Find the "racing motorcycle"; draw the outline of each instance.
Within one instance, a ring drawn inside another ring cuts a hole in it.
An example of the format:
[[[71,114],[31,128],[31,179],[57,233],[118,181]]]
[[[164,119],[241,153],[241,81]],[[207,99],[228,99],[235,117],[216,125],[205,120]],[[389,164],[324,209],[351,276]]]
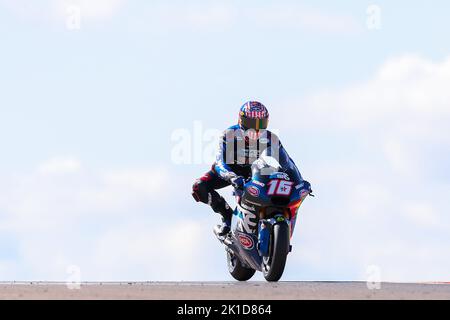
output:
[[[252,176],[245,184],[242,192],[234,191],[237,203],[233,218],[232,231],[226,236],[219,236],[219,226],[214,227],[214,232],[219,241],[224,244],[227,256],[228,269],[233,278],[240,281],[247,281],[258,271],[262,272],[264,277],[268,281],[278,281],[282,276],[288,255],[292,248],[290,241],[294,230],[298,209],[305,198],[309,195],[313,196],[309,183],[301,179],[301,176],[289,168],[289,163],[286,162],[283,167],[277,159],[266,154],[262,154],[252,165]]]

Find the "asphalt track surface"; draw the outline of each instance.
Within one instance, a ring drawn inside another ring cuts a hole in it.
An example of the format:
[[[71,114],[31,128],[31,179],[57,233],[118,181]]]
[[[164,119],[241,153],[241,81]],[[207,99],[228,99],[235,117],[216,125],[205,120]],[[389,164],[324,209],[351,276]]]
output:
[[[333,300],[342,299],[346,300],[353,299],[365,300],[370,299],[409,299],[418,300],[431,299],[450,300],[450,283],[381,283],[379,289],[369,289],[365,282],[280,282],[276,283],[258,282],[158,282],[82,283],[79,288],[69,288],[65,283],[32,282],[10,283],[0,283],[0,299],[37,299],[41,300],[52,299],[62,300],[67,299],[81,300],[112,299],[124,300],[129,299],[163,300],[167,299],[180,300],[196,300],[200,299],[213,300],[235,299],[240,300],[307,300],[314,299]]]

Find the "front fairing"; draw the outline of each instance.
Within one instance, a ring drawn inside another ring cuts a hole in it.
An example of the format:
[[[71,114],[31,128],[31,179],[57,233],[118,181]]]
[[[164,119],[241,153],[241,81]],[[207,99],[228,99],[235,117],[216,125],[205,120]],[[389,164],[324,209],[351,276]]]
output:
[[[262,238],[267,237],[267,232],[274,224],[281,223],[287,223],[290,228],[292,237],[296,221],[297,212],[305,196],[302,189],[303,183],[300,175],[288,165],[289,159],[285,157],[281,162],[288,168],[284,168],[279,162],[268,159],[255,161],[252,166],[252,178],[245,184],[243,192],[239,197],[238,206],[236,207],[235,214],[238,218],[232,235],[234,239],[235,249],[245,264],[257,270],[261,270],[262,256],[267,255],[267,245]],[[277,188],[281,188],[281,186],[286,187],[282,192],[277,193]],[[262,226],[267,227],[266,233],[262,230]]]

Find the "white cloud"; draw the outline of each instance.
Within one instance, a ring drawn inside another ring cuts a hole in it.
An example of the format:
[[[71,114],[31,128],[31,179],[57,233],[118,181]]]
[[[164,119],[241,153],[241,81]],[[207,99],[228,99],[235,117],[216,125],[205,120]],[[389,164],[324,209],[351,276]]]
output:
[[[124,4],[124,0],[42,0],[38,1],[20,0],[0,0],[0,5],[2,5],[18,16],[23,19],[39,21],[58,20],[65,20],[68,16],[68,8],[73,7],[79,8],[83,19],[92,20],[100,20],[112,18],[117,14]]]
[[[300,101],[288,101],[285,111],[294,109],[303,120],[302,127],[315,131],[319,134],[337,132],[348,137],[365,144],[366,152],[374,157],[384,157],[385,163],[389,163],[395,174],[406,175],[412,178],[420,176],[423,170],[429,170],[436,158],[430,159],[430,149],[441,148],[441,157],[450,157],[449,147],[450,143],[450,90],[446,87],[450,80],[450,56],[440,62],[433,62],[415,55],[405,55],[387,60],[370,80],[340,89],[323,90]],[[286,120],[288,123],[297,125],[297,118],[293,117]]]
[[[196,6],[198,7],[193,6],[187,7],[185,11],[178,11],[179,16],[178,17],[179,21],[185,20],[186,23],[193,26],[197,28],[224,27],[230,26],[233,22],[236,17],[236,12],[234,8],[221,4],[213,4],[204,7]],[[177,12],[176,8],[174,12]]]
[[[354,279],[356,273],[364,280],[366,267],[373,264],[381,267],[383,280],[398,281],[417,281],[444,280],[450,277],[450,257],[447,252],[450,245],[450,224],[448,196],[450,185],[448,178],[448,162],[450,158],[450,92],[447,87],[450,82],[450,57],[438,62],[425,59],[415,55],[406,55],[391,59],[382,65],[371,79],[339,89],[318,92],[298,102],[289,102],[283,112],[295,110],[298,116],[287,119],[287,129],[296,127],[299,118],[303,120],[300,127],[325,151],[314,157],[315,163],[308,165],[314,169],[304,173],[311,181],[318,197],[308,203],[309,214],[303,218],[302,238],[297,239],[306,251],[295,259],[302,267],[320,270],[325,276],[347,274]]]
[[[399,174],[407,175],[415,170],[418,166],[415,161],[417,155],[412,153],[411,150],[405,149],[404,144],[395,139],[387,138],[385,143],[383,147],[384,154],[387,161],[395,172]]]
[[[38,165],[34,173],[6,174],[0,180],[0,231],[10,240],[0,256],[0,277],[4,280],[32,279],[65,280],[67,267],[72,264],[81,266],[84,277],[107,280],[116,279],[178,279],[195,276],[201,264],[198,258],[199,250],[204,247],[201,237],[209,233],[199,233],[204,230],[201,223],[190,219],[188,215],[182,219],[170,209],[171,197],[170,176],[166,168],[162,167],[104,170],[92,170],[73,157],[56,157]]]
[[[295,4],[277,4],[273,5],[265,5],[256,7],[249,10],[245,15],[252,23],[260,27],[272,29],[285,28],[303,29],[309,31],[330,34],[356,34],[362,32],[362,27],[355,18],[350,15],[325,11],[302,5]]]
[[[292,139],[287,146],[291,155],[310,142],[308,161],[299,154],[298,160],[306,178],[312,182],[317,197],[307,200],[303,205],[294,238],[294,251],[289,259],[285,279],[364,279],[368,265],[380,265],[383,281],[416,281],[445,280],[449,278],[450,258],[448,254],[450,227],[448,195],[450,191],[448,171],[450,145],[449,110],[444,101],[450,101],[449,93],[442,84],[450,81],[449,59],[439,62],[408,55],[389,60],[368,80],[341,89],[320,92],[302,101],[288,104],[290,118],[274,108],[272,117],[284,119],[286,125],[281,133],[284,141]],[[162,168],[94,170],[73,157],[59,157],[38,165],[35,172],[6,175],[0,178],[0,231],[12,239],[11,251],[18,257],[0,257],[0,278],[11,279],[14,275],[52,280],[64,278],[67,265],[80,265],[84,279],[122,280],[126,278],[159,280],[228,279],[223,250],[211,234],[210,227],[217,218],[206,205],[194,203],[189,194],[192,178],[189,171],[174,177]],[[295,117],[291,106],[298,106]],[[221,190],[222,194],[229,197],[228,190]],[[199,211],[206,216],[198,220]],[[11,268],[19,268],[16,274]]]
[[[313,95],[304,102],[310,113],[306,116],[314,116],[317,121],[316,125],[349,127],[356,128],[363,128],[368,125],[384,125],[390,128],[394,121],[397,128],[406,129],[407,133],[428,134],[433,134],[435,129],[443,129],[434,127],[432,121],[450,115],[450,92],[447,85],[450,79],[450,57],[441,62],[430,61],[415,55],[406,55],[389,60],[380,67],[375,77],[361,84],[357,84],[342,90],[331,90]]]
[[[219,31],[227,29],[233,26],[239,17],[236,8],[229,4],[221,3],[209,3],[205,5],[191,4],[172,4],[165,2],[159,2],[142,8],[141,14],[131,21],[130,24],[136,31],[159,32],[163,32],[177,30],[183,30],[199,32]]]
[[[94,278],[99,276],[103,279],[112,279],[124,273],[120,270],[141,270],[139,274],[131,273],[127,275],[127,279],[144,280],[180,280],[197,278],[206,271],[202,266],[202,262],[205,258],[207,251],[202,240],[206,230],[200,223],[184,219],[173,221],[162,213],[153,215],[152,224],[143,225],[139,223],[134,223],[109,230],[97,240],[93,249],[93,261],[94,270],[103,270],[97,274],[88,269]]]
[[[325,34],[337,34],[352,35],[360,33],[364,30],[362,24],[354,17],[348,14],[337,12],[328,12],[321,9],[303,5],[282,3],[250,5],[234,4],[224,1],[219,1],[200,3],[181,3],[173,4],[162,1],[147,3],[142,3],[139,14],[134,16],[128,23],[136,29],[157,32],[169,30],[189,30],[198,32],[219,31],[235,27],[240,29],[250,27],[265,29],[276,29],[303,30]],[[0,0],[0,4],[23,19],[40,21],[67,20],[74,12],[69,8],[76,8],[80,10],[81,22],[111,19],[118,14],[128,1],[124,0],[42,0],[38,2],[33,2],[25,0]]]
[[[82,18],[91,19],[108,19],[113,17],[117,14],[124,4],[124,0],[53,0],[51,3],[52,9],[58,16],[65,17],[67,16],[67,8],[73,6],[79,8],[81,12]]]
[[[81,164],[79,160],[74,158],[68,157],[64,157],[62,158],[57,158],[51,159],[40,165],[38,169],[38,172],[43,175],[59,174],[74,173],[81,171]]]
[[[278,3],[274,4],[259,4],[254,6],[241,4],[237,5],[221,1],[212,3],[201,4],[179,4],[175,5],[162,2],[158,2],[143,9],[143,17],[134,22],[135,27],[142,30],[149,30],[158,31],[162,30],[185,29],[205,32],[236,28],[254,28],[276,30],[282,29],[297,30],[303,30],[325,34],[357,34],[362,32],[362,27],[355,18],[350,15],[333,12],[327,12],[316,8],[299,5]]]
[[[164,200],[167,195],[166,188],[169,180],[167,170],[162,168],[122,170],[124,169],[94,171],[83,167],[78,159],[65,157],[57,157],[40,164],[35,172],[30,174],[14,174],[3,179],[4,198],[3,209],[7,214],[8,219],[2,225],[14,225],[21,228],[27,227],[32,229],[38,226],[54,226],[87,214],[97,216],[101,215],[118,216],[125,214],[127,209],[131,210],[144,204],[157,199]]]

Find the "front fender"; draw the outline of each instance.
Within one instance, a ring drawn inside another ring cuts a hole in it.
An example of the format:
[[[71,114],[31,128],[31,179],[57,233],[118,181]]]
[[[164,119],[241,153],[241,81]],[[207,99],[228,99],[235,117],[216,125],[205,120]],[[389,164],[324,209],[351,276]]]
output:
[[[286,223],[290,230],[291,223],[289,219],[287,219],[284,215],[280,213],[269,219],[260,220],[258,231],[258,248],[260,255],[264,257],[269,255],[270,247],[270,237],[272,236],[272,232],[274,225],[279,224]]]

